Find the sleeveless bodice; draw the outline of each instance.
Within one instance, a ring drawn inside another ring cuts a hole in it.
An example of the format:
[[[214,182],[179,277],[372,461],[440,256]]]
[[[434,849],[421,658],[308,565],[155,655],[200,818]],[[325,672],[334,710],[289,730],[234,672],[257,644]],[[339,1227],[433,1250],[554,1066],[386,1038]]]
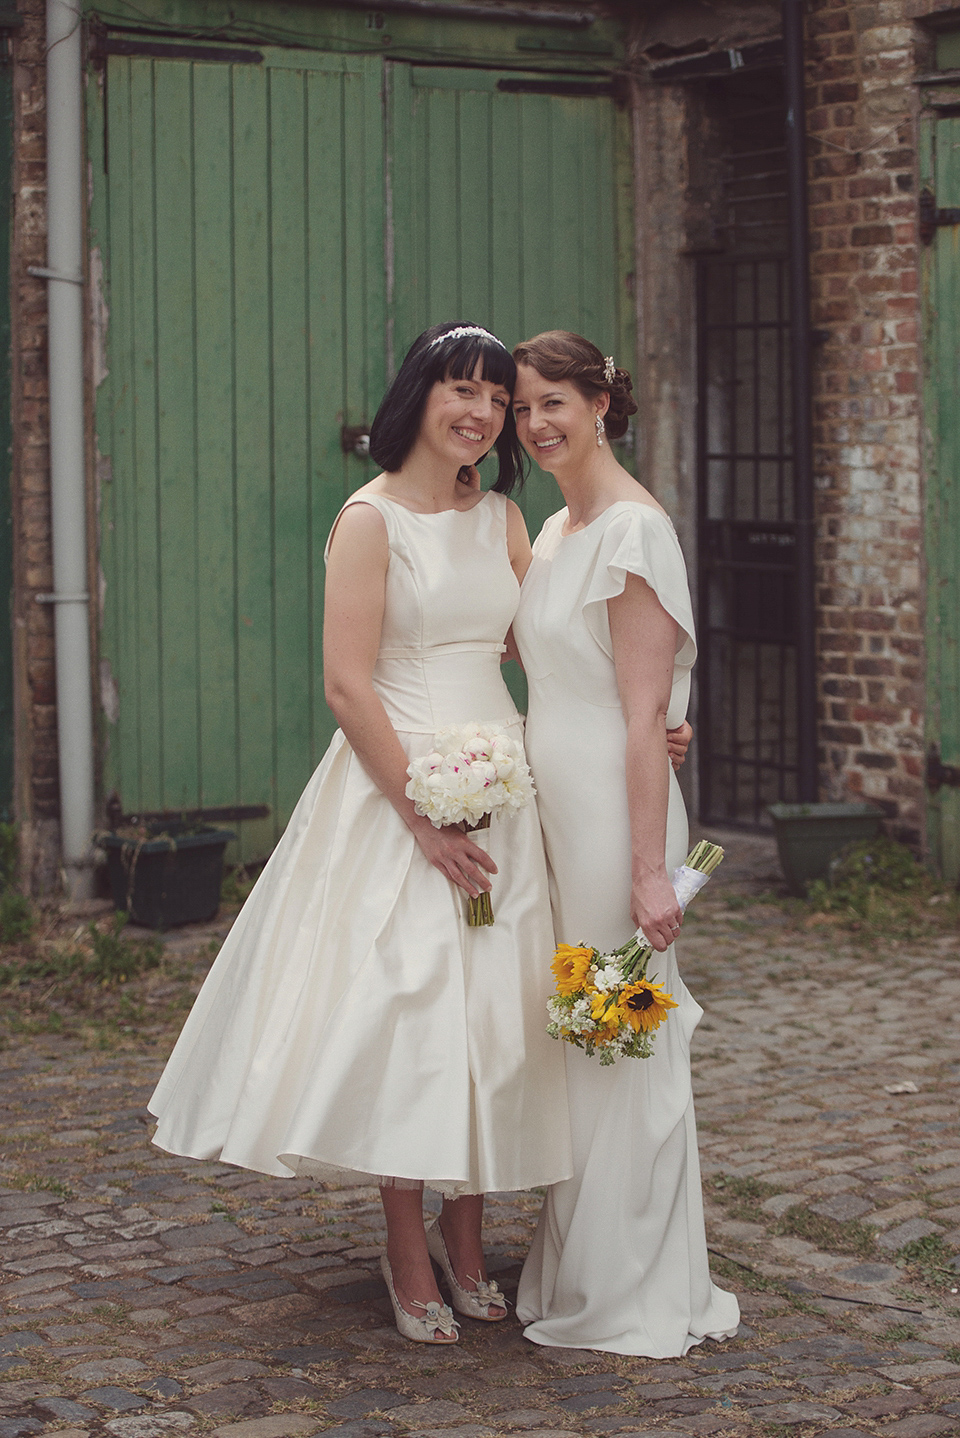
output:
[[[386,524],[389,550],[383,624],[373,684],[395,729],[408,733],[432,733],[449,723],[515,719],[515,706],[499,674],[505,635],[513,620],[519,599],[519,585],[510,564],[506,541],[507,500],[502,495],[489,491],[473,508],[421,515],[384,496],[366,493],[352,497],[346,504],[365,503],[377,509]]]

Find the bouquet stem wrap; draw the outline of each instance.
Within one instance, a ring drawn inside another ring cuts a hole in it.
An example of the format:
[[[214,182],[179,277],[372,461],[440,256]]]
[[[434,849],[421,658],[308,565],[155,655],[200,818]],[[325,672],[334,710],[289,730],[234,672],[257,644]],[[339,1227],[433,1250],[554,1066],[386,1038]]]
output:
[[[620,1056],[643,1058],[651,1057],[655,1032],[677,1002],[646,972],[654,949],[640,929],[622,948],[603,954],[591,946],[558,946],[553,963],[558,992],[548,1001],[548,1034],[599,1056],[601,1064],[608,1065]],[[673,876],[674,891],[683,910],[722,861],[723,849],[704,840],[697,844]]]

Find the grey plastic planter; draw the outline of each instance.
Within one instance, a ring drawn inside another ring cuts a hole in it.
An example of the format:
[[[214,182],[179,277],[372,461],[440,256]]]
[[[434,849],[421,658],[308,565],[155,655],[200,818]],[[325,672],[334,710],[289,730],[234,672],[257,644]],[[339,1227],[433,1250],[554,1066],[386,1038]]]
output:
[[[876,837],[883,814],[880,809],[868,803],[777,803],[767,807],[773,821],[781,866],[791,895],[802,897],[813,880],[827,877],[831,860],[847,843]]]

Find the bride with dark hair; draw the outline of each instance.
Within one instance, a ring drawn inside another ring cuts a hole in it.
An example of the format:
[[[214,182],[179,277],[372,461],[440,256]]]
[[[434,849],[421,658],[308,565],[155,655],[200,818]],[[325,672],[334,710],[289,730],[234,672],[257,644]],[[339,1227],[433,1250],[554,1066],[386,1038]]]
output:
[[[407,764],[432,750],[435,731],[451,724],[488,720],[521,739],[522,725],[499,667],[529,551],[522,515],[506,494],[519,479],[521,458],[511,407],[517,368],[503,345],[478,325],[438,325],[426,331],[412,346],[371,427],[371,452],[384,471],[347,500],[328,540],[324,633],[324,689],[339,728],[210,972],[149,1106],[160,1118],[154,1142],[172,1152],[281,1175],[380,1185],[389,1236],[383,1267],[398,1327],[415,1342],[456,1342],[456,1322],[438,1289],[431,1258],[444,1270],[456,1310],[487,1322],[506,1317],[504,1297],[486,1275],[480,1233],[484,1191],[528,1189],[562,1179],[572,1171],[562,1052],[543,1030],[553,939],[543,850],[535,804],[489,828],[489,853],[458,827],[435,829],[406,796]],[[495,875],[495,925],[468,927],[463,899],[490,888]],[[500,469],[492,492],[477,491],[471,467],[495,449]],[[440,1218],[425,1232],[421,1194],[425,1183],[445,1194]]]

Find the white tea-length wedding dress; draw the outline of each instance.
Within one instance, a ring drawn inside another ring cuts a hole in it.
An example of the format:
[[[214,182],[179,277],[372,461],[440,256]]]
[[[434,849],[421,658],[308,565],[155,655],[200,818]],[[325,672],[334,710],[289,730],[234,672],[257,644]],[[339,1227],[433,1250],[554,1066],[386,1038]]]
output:
[[[275,1175],[306,1174],[345,1182],[388,1176],[424,1181],[449,1194],[530,1188],[564,1177],[572,1170],[562,1054],[543,1031],[553,937],[536,804],[490,826],[488,847],[500,870],[493,880],[494,926],[467,927],[464,896],[424,855],[338,730],[209,973],[151,1101],[159,1122],[154,1142],[170,1152],[239,1165]],[[453,723],[495,720],[520,739],[523,725],[499,672],[503,642],[520,594],[507,554],[505,497],[489,492],[471,510],[418,514],[383,496],[364,494],[347,502],[372,504],[384,518],[389,545],[385,613],[373,684],[410,758],[429,752],[436,730]]]
[[[550,1188],[520,1284],[517,1308],[528,1338],[546,1346],[579,1347],[660,1358],[681,1355],[706,1337],[732,1337],[740,1321],[737,1300],[711,1283],[705,1237],[690,1071],[690,1039],[702,1012],[679,976],[674,947],[652,957],[650,970],[679,1003],[657,1033],[654,1056],[647,1060],[621,1059],[609,1067],[564,1043],[574,1154],[574,1176]],[[536,543],[513,628],[530,685],[526,750],[537,781],[558,942],[615,948],[631,937],[631,842],[625,774],[626,729],[614,669],[606,601],[623,592],[628,572],[645,579],[679,627],[668,727],[678,726],[685,716],[696,646],[684,561],[671,521],[648,503],[617,501],[585,528],[565,536],[566,509],[548,519]],[[666,856],[668,873],[686,857],[688,832],[681,792],[671,769]]]

